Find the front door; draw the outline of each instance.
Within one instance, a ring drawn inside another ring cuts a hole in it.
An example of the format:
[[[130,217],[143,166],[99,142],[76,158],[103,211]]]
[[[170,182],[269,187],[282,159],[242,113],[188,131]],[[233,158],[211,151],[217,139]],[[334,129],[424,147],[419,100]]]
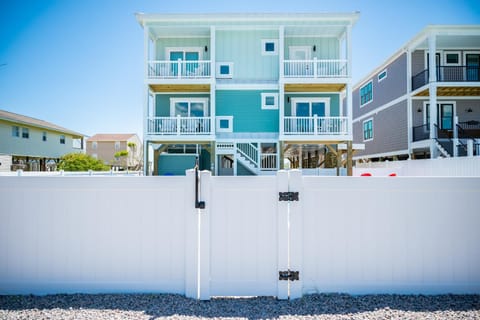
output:
[[[479,81],[480,79],[480,54],[466,54],[465,59],[466,57],[466,75],[467,81]]]
[[[439,128],[445,130],[453,130],[453,121],[454,111],[453,104],[437,104],[437,123]],[[428,127],[430,125],[429,116],[429,104],[427,104],[426,107],[426,123]]]

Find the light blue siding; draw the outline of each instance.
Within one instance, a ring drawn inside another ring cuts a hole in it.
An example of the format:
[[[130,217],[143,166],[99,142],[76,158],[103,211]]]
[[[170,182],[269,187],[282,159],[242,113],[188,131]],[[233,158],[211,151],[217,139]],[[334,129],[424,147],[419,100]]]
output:
[[[210,38],[162,38],[156,41],[156,55],[155,60],[170,60],[170,57],[166,55],[166,48],[199,48],[201,53],[200,60],[210,60],[210,51],[205,52],[205,47],[206,45],[208,50],[210,47]]]
[[[233,124],[234,132],[278,132],[279,128],[279,114],[278,110],[262,110],[261,105],[261,92],[271,92],[273,91],[249,90],[221,90],[216,92],[216,116],[233,116]]]
[[[287,37],[285,40],[285,59],[290,59],[289,54],[289,46],[308,46],[312,48],[311,56],[312,60],[314,57],[318,59],[339,59],[339,42],[337,38],[316,38],[312,37],[290,38]],[[313,46],[315,46],[316,51],[313,51]]]
[[[233,66],[234,70],[233,79],[252,80],[278,80],[279,74],[279,58],[278,54],[274,55],[262,55],[262,40],[274,40],[278,39],[278,31],[274,30],[255,30],[233,31],[220,31],[216,32],[216,58],[217,62],[233,62]]]
[[[155,97],[155,116],[160,117],[169,117],[170,115],[170,98],[209,98],[210,94],[193,94],[195,95],[189,94],[157,94]],[[210,115],[210,107],[208,109],[209,111],[208,115]]]
[[[339,94],[318,94],[310,93],[294,94],[290,94],[286,93],[285,96],[285,102],[284,106],[285,110],[285,116],[292,116],[292,99],[299,98],[330,98],[330,116],[340,116],[340,101]]]

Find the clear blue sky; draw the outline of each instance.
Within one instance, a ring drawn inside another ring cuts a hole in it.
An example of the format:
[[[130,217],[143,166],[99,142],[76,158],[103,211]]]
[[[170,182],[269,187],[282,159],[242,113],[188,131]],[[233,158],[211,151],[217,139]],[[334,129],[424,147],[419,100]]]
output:
[[[360,12],[360,18],[352,31],[353,47],[353,78],[355,83],[385,60],[428,24],[480,24],[480,1],[448,0],[300,0],[292,1],[270,0],[244,0],[240,1],[216,0],[211,1],[121,0],[21,0],[0,0],[0,109],[6,110],[45,120],[87,135],[98,133],[136,133],[142,136],[143,96],[143,31],[134,18],[134,12],[156,13],[253,12]]]

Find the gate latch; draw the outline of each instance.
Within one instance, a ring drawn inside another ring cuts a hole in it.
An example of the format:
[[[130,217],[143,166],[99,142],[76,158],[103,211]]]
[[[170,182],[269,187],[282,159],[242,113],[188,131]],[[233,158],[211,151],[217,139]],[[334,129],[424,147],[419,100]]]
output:
[[[288,280],[292,281],[299,280],[299,271],[293,271],[290,270],[286,271],[279,271],[279,280]]]
[[[299,201],[299,192],[279,192],[279,201]]]

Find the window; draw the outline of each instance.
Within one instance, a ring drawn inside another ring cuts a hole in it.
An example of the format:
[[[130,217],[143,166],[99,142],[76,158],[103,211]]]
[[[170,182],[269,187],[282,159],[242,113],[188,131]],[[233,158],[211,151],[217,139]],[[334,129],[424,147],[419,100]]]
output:
[[[278,94],[276,93],[261,93],[262,103],[262,109],[268,109],[273,110],[278,109]]]
[[[60,138],[60,144],[65,144],[65,135],[61,135]]]
[[[47,132],[44,131],[42,134],[42,141],[47,141]]]
[[[460,65],[460,52],[446,52],[445,55],[445,65]]]
[[[233,132],[233,116],[220,116],[216,117],[216,131],[219,132]]]
[[[301,117],[312,117],[316,115],[320,117],[326,117],[330,116],[330,98],[292,98],[292,116]]]
[[[170,98],[170,116],[193,117],[204,117],[208,116],[208,98]]]
[[[92,144],[92,149],[95,150],[96,150],[98,146],[97,145],[97,141],[93,141]]]
[[[217,66],[217,78],[232,78],[233,76],[233,63],[229,62],[227,63],[218,63]]]
[[[387,78],[387,69],[385,69],[385,70],[378,74],[378,82],[380,82],[386,78]]]
[[[371,81],[367,83],[367,84],[360,88],[360,106],[362,106],[372,101],[373,100],[372,81]]]
[[[116,141],[114,145],[115,150],[119,150],[120,148],[120,142],[118,141]]]
[[[29,129],[27,128],[22,128],[22,138],[27,139],[29,139]]]
[[[12,126],[12,137],[19,137],[20,135],[20,128],[17,126]]]
[[[369,119],[363,122],[363,139],[364,141],[373,140],[373,119]]]
[[[278,48],[278,40],[274,40],[268,39],[270,40],[262,40],[262,55],[277,55],[278,53],[277,46]]]

